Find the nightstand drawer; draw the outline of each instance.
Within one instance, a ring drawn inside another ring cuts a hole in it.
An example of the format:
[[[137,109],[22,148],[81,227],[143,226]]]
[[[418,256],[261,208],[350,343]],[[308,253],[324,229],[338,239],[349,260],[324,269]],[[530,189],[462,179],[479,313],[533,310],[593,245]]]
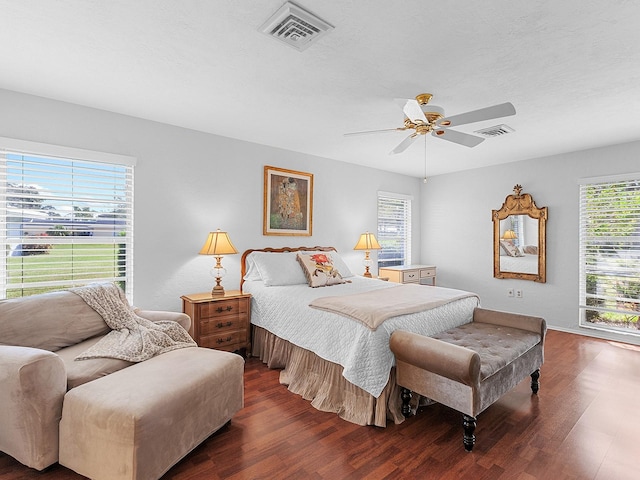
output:
[[[202,318],[200,324],[200,334],[203,336],[214,334],[221,334],[242,329],[246,329],[247,321],[246,313],[238,316],[230,316],[227,318],[219,317],[221,318],[212,317],[214,318]]]
[[[422,284],[426,285],[430,284],[435,286],[436,282],[436,266],[430,265],[402,265],[402,266],[380,267],[378,273],[379,277],[387,277],[392,282],[407,284]]]
[[[223,350],[228,350],[233,351],[238,349],[247,342],[247,330],[239,330],[241,331],[236,331],[224,333],[217,335],[205,335],[201,336],[199,346],[207,348],[213,348]]]
[[[215,318],[229,315],[234,316],[247,313],[247,302],[238,298],[234,299],[221,300],[214,303],[203,304],[199,305],[201,310],[200,315],[202,319],[209,318]]]
[[[415,270],[413,271],[409,271],[403,272],[403,283],[406,283],[419,282],[419,271]]]
[[[420,272],[420,278],[431,278],[435,277],[436,273],[436,272],[435,268],[430,268],[428,269],[421,269]]]

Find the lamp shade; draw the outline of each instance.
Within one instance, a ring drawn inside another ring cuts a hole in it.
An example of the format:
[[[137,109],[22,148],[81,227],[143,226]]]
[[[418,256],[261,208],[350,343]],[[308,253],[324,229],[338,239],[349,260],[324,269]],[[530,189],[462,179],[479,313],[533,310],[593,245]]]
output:
[[[361,235],[354,249],[355,250],[373,250],[382,249],[375,237],[373,233],[366,232]]]
[[[218,255],[237,254],[238,252],[231,242],[227,233],[219,230],[218,228],[215,232],[210,232],[206,241],[199,254],[208,255]]]
[[[517,236],[513,230],[506,230],[502,238],[506,240],[512,240],[517,238]]]

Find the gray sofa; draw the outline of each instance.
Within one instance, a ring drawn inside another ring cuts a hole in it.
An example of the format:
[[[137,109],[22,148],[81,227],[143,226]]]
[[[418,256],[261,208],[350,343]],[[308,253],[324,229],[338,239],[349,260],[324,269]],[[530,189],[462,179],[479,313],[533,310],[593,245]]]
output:
[[[109,330],[103,318],[74,293],[62,291],[0,302],[0,449],[27,466],[41,470],[57,461],[90,478],[157,478],[212,433],[228,422],[243,405],[243,358],[235,354],[196,347],[176,349],[136,364],[107,357],[74,362],[75,357],[101,339]],[[182,313],[136,310],[137,314],[152,321],[174,320],[188,330],[191,319]],[[127,420],[127,425],[109,423],[119,415]],[[154,438],[139,436],[141,428],[154,432]],[[154,409],[160,409],[172,421],[156,416]]]

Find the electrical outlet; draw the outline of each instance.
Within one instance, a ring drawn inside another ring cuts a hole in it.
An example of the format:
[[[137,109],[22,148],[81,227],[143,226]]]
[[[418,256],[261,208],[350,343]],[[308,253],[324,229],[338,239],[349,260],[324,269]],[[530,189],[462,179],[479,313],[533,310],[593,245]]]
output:
[[[515,291],[515,297],[518,298],[523,298],[523,291],[519,289],[518,289],[516,290]]]
[[[507,292],[507,296],[510,297],[514,297],[514,289],[508,289]]]

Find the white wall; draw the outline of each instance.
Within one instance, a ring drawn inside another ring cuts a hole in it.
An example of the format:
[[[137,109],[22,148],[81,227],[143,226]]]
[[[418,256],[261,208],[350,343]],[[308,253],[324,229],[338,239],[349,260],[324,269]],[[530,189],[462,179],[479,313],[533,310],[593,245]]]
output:
[[[579,178],[636,172],[640,172],[640,141],[603,148],[560,155],[433,177],[423,186],[421,227],[422,231],[422,262],[437,264],[438,285],[472,291],[479,294],[483,307],[537,315],[545,318],[550,326],[557,329],[639,344],[640,339],[628,335],[604,334],[578,326],[579,266]],[[515,184],[521,184],[524,192],[532,195],[538,207],[548,206],[547,239],[547,282],[543,284],[521,280],[493,278],[493,238],[491,210],[500,208],[507,195],[512,194]],[[508,288],[522,289],[523,299],[507,298]]]
[[[218,228],[227,231],[239,252],[252,248],[290,246],[334,245],[355,273],[363,273],[362,252],[352,251],[360,234],[367,230],[375,231],[377,226],[377,190],[408,194],[414,196],[412,246],[414,257],[420,257],[420,179],[217,136],[112,113],[4,90],[0,90],[0,136],[138,157],[135,173],[134,222],[134,302],[141,307],[181,311],[180,295],[209,291],[215,282],[208,272],[215,261],[211,257],[197,255],[209,231]],[[314,173],[313,237],[262,236],[263,199],[263,165]],[[223,265],[229,272],[222,282],[226,289],[238,289],[240,277],[240,254],[224,258]]]

